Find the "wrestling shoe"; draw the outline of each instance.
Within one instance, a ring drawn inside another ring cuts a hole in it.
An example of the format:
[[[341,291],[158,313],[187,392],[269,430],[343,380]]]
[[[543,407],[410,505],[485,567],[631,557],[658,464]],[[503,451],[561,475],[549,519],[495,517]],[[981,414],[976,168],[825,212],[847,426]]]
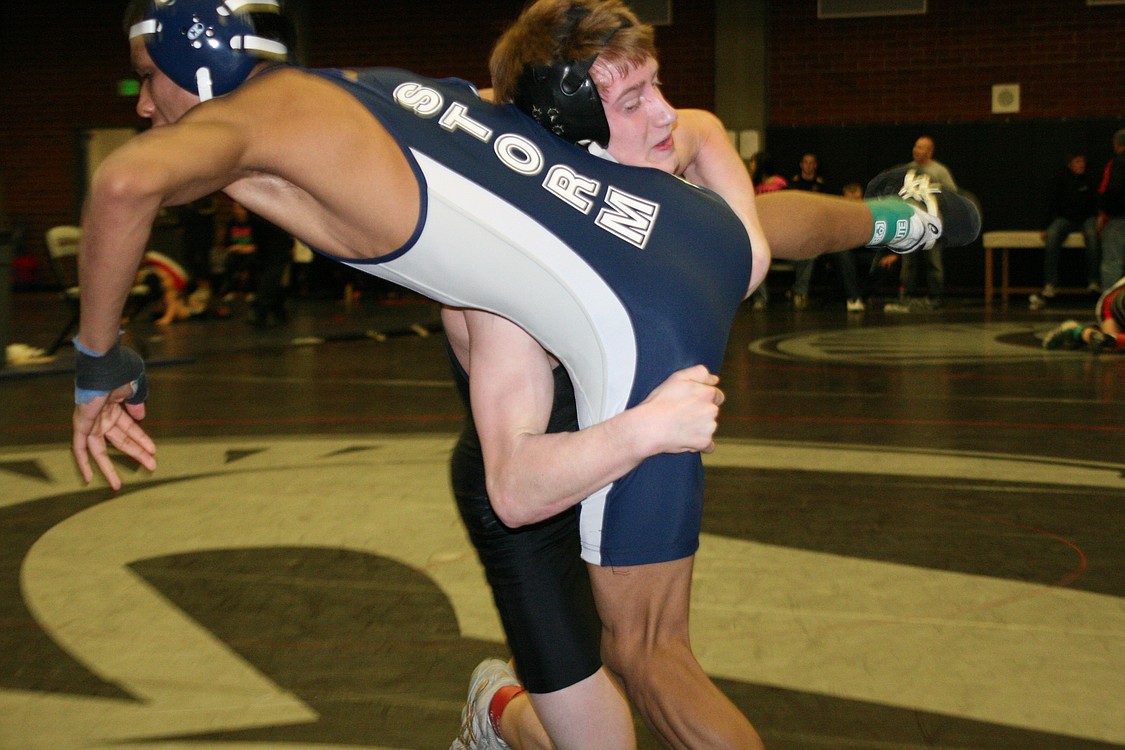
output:
[[[899,301],[889,302],[884,305],[884,313],[893,314],[908,314],[912,312],[912,309],[909,300],[901,300]]]
[[[499,737],[496,727],[492,723],[489,712],[491,702],[497,691],[506,686],[520,686],[519,681],[508,663],[498,659],[486,659],[477,666],[471,677],[467,700],[462,712],[460,733],[451,745],[449,750],[509,750],[510,746]]]
[[[896,195],[913,207],[915,215],[903,232],[897,226],[894,233],[895,239],[885,245],[900,255],[921,249],[929,250],[939,238],[947,248],[967,245],[978,237],[981,229],[981,213],[977,199],[966,191],[943,190],[939,183],[931,181],[928,175],[910,168],[900,167],[885,171],[870,181],[865,192],[866,200]]]
[[[1080,340],[1076,338],[1074,334],[1075,330],[1080,328],[1081,324],[1073,320],[1068,320],[1058,326],[1047,333],[1043,341],[1043,348],[1050,350],[1063,349],[1073,349],[1080,345]]]

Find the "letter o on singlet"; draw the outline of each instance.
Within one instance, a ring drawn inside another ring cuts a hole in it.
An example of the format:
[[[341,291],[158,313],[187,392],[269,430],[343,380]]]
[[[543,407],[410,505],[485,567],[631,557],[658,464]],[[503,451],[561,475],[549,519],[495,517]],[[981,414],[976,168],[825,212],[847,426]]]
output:
[[[544,163],[544,156],[535,144],[523,137],[515,134],[504,134],[497,138],[494,144],[494,151],[504,164],[514,171],[529,176],[538,174],[542,170]]]

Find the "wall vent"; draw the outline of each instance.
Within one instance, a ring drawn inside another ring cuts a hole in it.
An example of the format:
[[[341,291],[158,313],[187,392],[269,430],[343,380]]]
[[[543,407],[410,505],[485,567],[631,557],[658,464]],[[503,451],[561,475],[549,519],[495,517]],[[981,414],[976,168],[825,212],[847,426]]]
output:
[[[1020,85],[1017,83],[993,84],[992,91],[992,114],[999,114],[1018,113],[1020,110]]]

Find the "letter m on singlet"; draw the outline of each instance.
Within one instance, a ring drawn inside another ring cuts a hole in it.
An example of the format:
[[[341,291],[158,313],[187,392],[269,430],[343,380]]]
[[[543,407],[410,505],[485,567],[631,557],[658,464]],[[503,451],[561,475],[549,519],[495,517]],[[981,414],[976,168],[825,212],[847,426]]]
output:
[[[642,249],[645,247],[653,231],[659,210],[659,204],[645,200],[610,186],[605,197],[606,206],[602,208],[595,220],[597,225],[624,240]]]

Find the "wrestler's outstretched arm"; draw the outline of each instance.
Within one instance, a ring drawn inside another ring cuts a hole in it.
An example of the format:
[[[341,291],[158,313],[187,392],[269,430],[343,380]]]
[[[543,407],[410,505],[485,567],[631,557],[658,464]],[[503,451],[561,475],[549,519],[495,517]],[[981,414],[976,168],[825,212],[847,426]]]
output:
[[[137,112],[156,126],[111,153],[95,173],[84,209],[80,249],[81,321],[75,347],[79,350],[77,407],[73,419],[73,451],[84,480],[92,480],[91,457],[116,489],[121,483],[106,454],[108,442],[152,469],[155,463],[151,441],[135,422],[143,416],[143,393],[125,389],[144,375],[138,357],[118,345],[120,316],[158,211],[165,206],[183,204],[220,190],[312,245],[342,257],[374,257],[400,247],[414,230],[418,209],[418,182],[393,139],[354,98],[310,75],[287,69],[247,82],[234,92],[199,105],[198,98],[178,89],[152,64],[142,43],[133,40],[134,64],[143,81]],[[124,407],[122,394],[136,403]],[[325,122],[333,137],[325,139]]]
[[[124,399],[134,396],[130,385],[141,373],[126,365],[115,380],[116,364],[103,358],[108,354],[115,359],[123,304],[132,285],[159,208],[183,194],[188,201],[221,187],[230,171],[221,168],[232,161],[238,142],[236,133],[211,129],[161,128],[140,136],[111,154],[95,174],[84,209],[79,257],[79,281],[82,292],[80,326],[75,346],[87,356],[79,356],[77,375],[81,391],[73,418],[73,452],[84,480],[92,480],[91,458],[116,490],[121,483],[107,455],[107,441],[150,469],[155,468],[155,446],[136,422],[144,416],[143,404],[124,405]],[[206,164],[221,179],[208,178],[199,165]]]
[[[675,372],[642,403],[610,419],[576,432],[546,433],[554,396],[553,362],[537,342],[517,326],[504,318],[478,311],[464,311],[471,346],[468,365],[472,410],[482,445],[488,492],[497,515],[509,526],[520,526],[548,518],[576,504],[637,466],[642,460],[660,453],[712,451],[719,409],[724,397],[717,386],[718,378],[701,365]]]

